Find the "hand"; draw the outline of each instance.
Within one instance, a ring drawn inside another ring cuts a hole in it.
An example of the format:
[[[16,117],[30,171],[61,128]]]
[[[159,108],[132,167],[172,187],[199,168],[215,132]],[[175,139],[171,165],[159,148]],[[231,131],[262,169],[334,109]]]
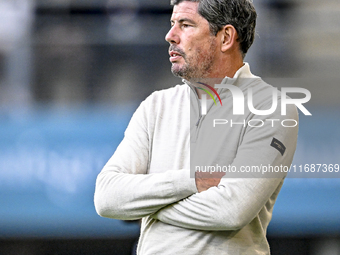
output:
[[[207,190],[211,187],[217,186],[220,182],[221,178],[226,174],[222,172],[223,173],[215,172],[217,173],[212,173],[206,172],[208,173],[200,172],[195,172],[195,179],[196,185],[198,192],[201,192]]]

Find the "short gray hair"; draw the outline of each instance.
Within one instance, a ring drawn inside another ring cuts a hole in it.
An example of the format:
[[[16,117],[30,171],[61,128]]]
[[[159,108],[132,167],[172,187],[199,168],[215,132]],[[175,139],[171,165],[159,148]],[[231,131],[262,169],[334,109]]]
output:
[[[209,22],[210,30],[212,34],[216,36],[219,31],[226,25],[230,24],[234,27],[238,34],[238,41],[240,44],[240,49],[244,58],[250,47],[253,44],[255,36],[255,31],[257,14],[254,6],[251,0],[170,0],[171,5],[176,5],[184,1],[195,2],[199,2],[198,9],[198,13]]]

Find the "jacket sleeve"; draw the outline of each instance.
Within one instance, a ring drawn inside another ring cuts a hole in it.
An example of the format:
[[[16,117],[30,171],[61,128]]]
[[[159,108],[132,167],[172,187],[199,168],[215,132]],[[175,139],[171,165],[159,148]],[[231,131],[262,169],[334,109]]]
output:
[[[163,208],[153,215],[152,217],[165,223],[185,228],[200,230],[216,231],[217,230],[234,230],[241,229],[252,221],[267,204],[268,202],[273,204],[284,180],[286,173],[283,171],[273,177],[268,177],[264,175],[260,178],[253,178],[249,175],[244,178],[240,175],[236,178],[230,178],[226,177],[222,178],[218,186],[209,188],[208,190],[194,194],[187,198]],[[232,164],[238,170],[245,166],[255,166],[290,167],[292,161],[296,146],[298,127],[284,127],[278,122],[273,128],[271,124],[264,128],[256,128],[248,127],[244,135],[243,140],[239,146],[236,156]],[[286,149],[284,155],[277,149],[270,146],[273,136],[285,145]],[[295,107],[290,107],[290,110],[286,117],[290,119],[298,120],[298,115]],[[283,119],[278,115],[270,117],[273,119]]]
[[[138,219],[156,212],[163,207],[176,202],[197,192],[195,181],[190,176],[189,169],[175,170],[170,170],[163,173],[151,174],[147,174],[148,170],[150,149],[148,122],[147,102],[145,100],[136,111],[133,116],[125,132],[124,139],[118,147],[114,154],[97,177],[94,200],[96,211],[100,216],[125,220],[131,220]]]

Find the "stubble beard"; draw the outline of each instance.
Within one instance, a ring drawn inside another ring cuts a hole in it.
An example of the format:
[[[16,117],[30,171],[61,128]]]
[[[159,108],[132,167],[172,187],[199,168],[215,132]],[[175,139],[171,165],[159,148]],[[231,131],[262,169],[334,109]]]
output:
[[[179,64],[173,63],[171,69],[172,73],[176,76],[184,79],[188,81],[197,80],[208,77],[212,70],[214,59],[214,54],[216,47],[216,42],[213,40],[211,40],[209,49],[206,53],[199,50],[197,50],[195,55],[189,57],[185,54],[181,55],[184,58],[185,64],[182,66],[177,65]]]

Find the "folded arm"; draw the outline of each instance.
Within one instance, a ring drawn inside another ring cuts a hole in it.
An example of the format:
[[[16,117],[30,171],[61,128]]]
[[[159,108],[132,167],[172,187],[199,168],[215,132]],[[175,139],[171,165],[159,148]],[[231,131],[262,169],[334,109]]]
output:
[[[168,171],[164,173],[156,174],[139,174],[135,175],[121,172],[117,169],[104,169],[97,178],[95,196],[95,206],[98,214],[104,217],[126,220],[130,220],[139,219],[154,213],[163,207],[178,201],[196,192],[194,180],[189,177],[189,170],[184,170]]]
[[[198,177],[196,172],[196,182],[198,186],[199,193],[194,194],[187,198],[163,208],[153,215],[152,217],[165,223],[185,228],[201,230],[233,230],[240,229],[251,222],[265,205],[273,197],[274,201],[286,175],[286,172],[280,172],[273,175],[259,174],[242,174],[238,173],[231,178],[228,178],[228,172],[220,181],[217,186],[216,180],[197,180]],[[252,167],[254,166],[260,169],[264,166],[285,166],[290,167],[296,146],[297,134],[298,127],[291,127],[287,128],[277,125],[273,127],[269,125],[267,129],[259,128],[248,128],[237,151],[236,157],[232,163],[231,166],[239,170],[246,166]],[[270,145],[274,137],[283,143],[287,147],[284,155],[277,149]],[[292,107],[290,114],[286,119],[298,119],[296,109]],[[206,181],[206,187],[202,182]],[[207,189],[209,182],[211,187]],[[277,115],[272,118],[279,118]]]
[[[147,127],[147,120],[149,115],[146,109],[144,101],[133,116],[125,132],[125,136],[123,140],[112,157],[105,166],[97,178],[94,200],[96,210],[98,214],[104,217],[126,220],[132,220],[141,218],[154,213],[163,207],[176,202],[197,192],[194,179],[190,178],[189,169],[175,170],[170,169],[166,172],[154,174],[148,174],[149,160],[150,151],[149,130]]]

